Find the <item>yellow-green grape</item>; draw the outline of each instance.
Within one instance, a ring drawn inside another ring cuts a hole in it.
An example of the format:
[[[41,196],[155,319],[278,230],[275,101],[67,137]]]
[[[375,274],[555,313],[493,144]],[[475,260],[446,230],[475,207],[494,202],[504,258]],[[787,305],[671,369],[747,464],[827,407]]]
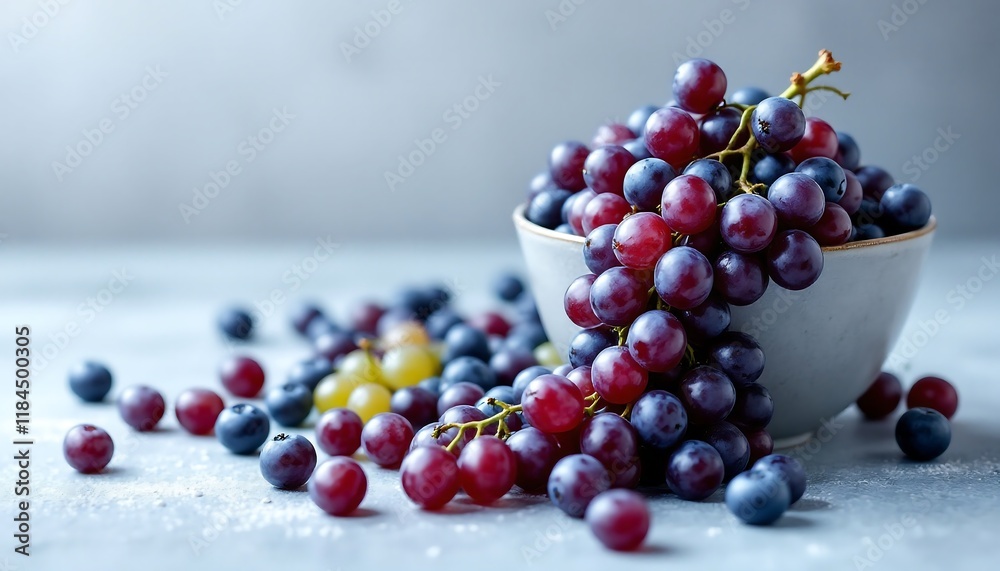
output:
[[[365,423],[377,414],[390,411],[391,392],[385,386],[375,383],[365,383],[355,388],[351,393],[346,405],[347,408],[355,412],[361,419]]]
[[[384,334],[381,339],[383,345],[388,348],[409,345],[414,345],[425,346],[430,344],[430,338],[426,330],[422,324],[414,321],[405,321],[393,327]]]
[[[384,384],[385,382],[380,365],[375,357],[363,349],[359,349],[351,352],[344,356],[338,365],[337,371],[340,375],[357,379],[361,382],[371,382]]]
[[[434,376],[439,373],[440,363],[438,358],[426,347],[406,345],[388,350],[383,357],[381,366],[383,375],[387,385],[394,390],[415,385],[427,378]]]
[[[319,412],[321,413],[334,408],[342,408],[346,406],[349,397],[353,390],[362,383],[352,376],[350,377],[334,373],[324,378],[317,386],[314,392],[314,404]]]
[[[540,365],[553,368],[563,364],[562,358],[554,345],[550,342],[545,342],[534,349],[534,356]]]

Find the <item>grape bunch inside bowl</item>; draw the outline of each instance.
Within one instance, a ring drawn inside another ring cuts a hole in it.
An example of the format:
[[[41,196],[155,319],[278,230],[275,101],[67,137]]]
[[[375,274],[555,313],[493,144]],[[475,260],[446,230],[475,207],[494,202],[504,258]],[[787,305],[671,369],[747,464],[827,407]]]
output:
[[[926,195],[911,184],[896,184],[890,173],[878,167],[861,165],[857,142],[817,117],[805,117],[799,106],[817,88],[848,95],[814,80],[841,68],[825,50],[812,69],[792,76],[789,88],[775,98],[756,88],[727,92],[726,77],[714,63],[696,59],[681,65],[674,78],[673,101],[664,107],[648,106],[634,111],[626,123],[602,125],[590,144],[570,142],[557,145],[549,158],[549,169],[532,181],[528,202],[514,210],[514,222],[542,323],[550,339],[566,356],[582,328],[602,327],[625,345],[630,325],[642,312],[666,309],[685,322],[684,314],[725,305],[728,331],[749,334],[763,350],[765,365],[756,383],[765,387],[773,402],[773,416],[766,428],[777,447],[798,445],[815,433],[827,439],[838,426],[830,421],[858,398],[875,379],[900,334],[916,292],[919,274],[936,227]],[[613,267],[649,288],[649,299],[636,303],[594,281]],[[687,331],[686,367],[711,363],[709,344]]]

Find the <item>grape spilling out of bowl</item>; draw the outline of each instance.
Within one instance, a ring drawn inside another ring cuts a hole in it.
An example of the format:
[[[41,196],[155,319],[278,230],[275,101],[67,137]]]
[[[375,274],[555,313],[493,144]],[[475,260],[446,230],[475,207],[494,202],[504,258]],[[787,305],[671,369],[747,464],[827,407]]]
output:
[[[692,60],[678,68],[673,85],[675,104],[637,109],[626,123],[601,126],[591,146],[564,142],[552,151],[549,172],[533,180],[527,217],[538,225],[588,237],[582,253],[592,273],[578,278],[565,293],[565,312],[582,330],[573,341],[565,365],[543,330],[531,295],[517,276],[503,274],[493,288],[503,307],[467,317],[452,306],[448,290],[437,286],[405,288],[389,304],[356,303],[344,322],[337,322],[316,304],[301,304],[289,317],[295,332],[308,342],[313,354],[275,384],[254,357],[230,356],[219,369],[220,387],[187,389],[173,401],[178,423],[195,437],[209,435],[237,456],[263,452],[247,474],[282,490],[307,487],[312,502],[336,517],[352,513],[362,504],[369,488],[367,468],[350,457],[359,451],[381,469],[398,470],[403,493],[421,509],[440,510],[462,492],[473,504],[492,505],[516,488],[525,493],[541,493],[570,517],[584,518],[598,540],[610,549],[631,550],[643,544],[653,519],[643,494],[631,490],[669,491],[684,500],[701,501],[725,487],[724,502],[737,519],[758,526],[774,522],[806,492],[806,470],[794,457],[774,453],[767,429],[774,407],[766,388],[756,382],[765,365],[765,355],[752,336],[729,331],[730,306],[754,303],[772,282],[789,290],[809,287],[823,271],[823,247],[914,230],[928,223],[931,208],[925,194],[911,185],[897,185],[878,167],[861,167],[854,139],[801,112],[800,105],[812,90],[840,91],[813,82],[841,67],[826,51],[818,61],[775,98],[755,88],[735,91],[726,103],[726,79],[720,67],[706,60]],[[926,377],[912,386],[895,432],[899,446],[912,460],[929,461],[947,450],[958,394],[944,378]],[[67,462],[81,473],[99,472],[111,461],[114,447],[107,431],[82,424],[68,432],[63,446]],[[119,415],[135,430],[154,431],[167,409],[161,392],[137,385],[118,393]],[[884,372],[857,403],[869,419],[888,418],[903,399],[902,383]],[[88,362],[70,373],[70,388],[85,402],[101,402],[112,388],[112,372],[100,363]],[[251,348],[255,324],[249,311],[231,307],[217,324],[224,336]],[[316,411],[314,438],[283,432],[271,437],[272,421],[292,431]],[[241,402],[264,394],[263,403]]]

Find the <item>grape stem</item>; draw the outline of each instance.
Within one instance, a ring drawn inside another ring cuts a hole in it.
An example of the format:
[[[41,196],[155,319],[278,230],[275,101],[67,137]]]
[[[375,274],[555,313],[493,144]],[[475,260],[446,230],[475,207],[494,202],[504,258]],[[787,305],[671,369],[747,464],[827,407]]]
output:
[[[765,190],[765,184],[751,184],[747,179],[752,162],[752,156],[757,147],[757,140],[749,133],[751,116],[757,105],[741,106],[728,105],[743,110],[740,123],[725,149],[716,153],[710,154],[707,158],[713,158],[720,161],[732,156],[742,156],[741,174],[736,183],[744,193],[753,193]],[[832,92],[846,99],[849,94],[831,86],[823,85],[809,87],[810,83],[817,78],[841,70],[841,62],[835,60],[829,50],[820,50],[818,60],[805,72],[792,74],[789,87],[778,96],[791,99],[798,97],[800,107],[804,105],[806,96],[809,92],[822,90]],[[739,140],[745,135],[750,135],[742,146],[737,146]]]

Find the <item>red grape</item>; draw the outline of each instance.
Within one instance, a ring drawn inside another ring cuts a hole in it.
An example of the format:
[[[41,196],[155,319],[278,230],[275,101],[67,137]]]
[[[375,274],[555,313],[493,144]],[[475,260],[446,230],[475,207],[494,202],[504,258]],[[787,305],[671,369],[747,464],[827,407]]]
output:
[[[631,212],[631,205],[621,196],[610,193],[600,193],[586,204],[581,222],[581,226],[585,234],[589,234],[593,229],[606,224],[618,224],[625,216]]]
[[[651,517],[645,499],[638,493],[628,490],[617,489],[603,492],[592,500],[585,513],[585,518],[592,532],[602,544],[611,549],[619,551],[629,551],[637,549],[644,541],[649,529]]]
[[[405,455],[414,436],[414,432],[410,422],[400,415],[391,412],[377,414],[366,423],[361,434],[361,443],[367,457],[373,462],[381,467],[392,468],[398,466]]]
[[[647,212],[641,212],[626,217],[616,228],[613,240],[613,248],[616,256],[623,266],[635,269],[651,269],[655,266],[657,261],[671,246],[671,231],[664,219],[655,213]],[[577,324],[584,328],[592,325]]]
[[[836,203],[828,202],[822,216],[815,226],[808,230],[809,234],[813,236],[821,246],[837,246],[846,243],[850,238],[853,229],[852,222],[848,213]]]
[[[584,164],[584,179],[589,187],[598,193],[612,193],[623,196],[623,184],[626,173],[635,161],[634,157],[623,147],[615,145],[608,145],[596,149],[589,154]]]
[[[460,486],[476,504],[489,504],[506,494],[515,484],[517,464],[516,456],[503,441],[494,436],[481,436],[470,442],[461,453],[458,462]]]
[[[530,425],[550,434],[566,432],[578,426],[583,419],[585,402],[579,388],[565,377],[547,374],[536,378],[529,383],[522,396],[521,402],[526,419]]]
[[[106,431],[98,427],[87,424],[75,425],[68,431],[63,441],[63,453],[68,464],[79,472],[87,474],[99,472],[109,463],[113,455],[114,447],[113,441]]]
[[[958,406],[958,394],[954,386],[942,378],[933,376],[928,376],[920,379],[911,387],[907,395],[906,403],[908,409],[924,407],[933,409],[949,419],[955,414]]]
[[[549,160],[550,174],[553,182],[561,188],[573,191],[582,190],[586,185],[583,174],[583,166],[590,150],[582,143],[574,141],[568,141],[557,145],[552,149]]]
[[[363,429],[363,423],[360,417],[354,412],[345,408],[328,410],[322,415],[316,425],[316,444],[324,452],[332,456],[351,456],[357,451],[361,444],[361,437]]]
[[[636,134],[627,126],[620,123],[612,123],[600,125],[591,142],[592,146],[596,148],[605,145],[621,145],[635,138]]]
[[[614,346],[605,349],[596,357],[592,365],[591,376],[594,387],[598,394],[606,401],[613,404],[627,404],[638,398],[645,390],[648,380],[647,372],[631,355],[626,347],[620,346]]]
[[[895,411],[902,399],[903,393],[903,386],[896,375],[882,371],[864,393],[857,399],[856,404],[866,418],[872,420],[879,420],[885,418]]]
[[[712,265],[702,253],[688,246],[683,246],[672,249],[662,256],[656,265],[654,276],[654,285],[661,299],[672,307],[683,310],[693,308],[703,303],[712,291],[713,281],[713,272]]]
[[[345,457],[335,457],[319,465],[308,482],[308,488],[309,494],[314,503],[329,514],[337,516],[345,516],[356,510],[367,493],[367,478],[361,466],[352,459]]]
[[[194,388],[183,391],[178,397],[175,406],[175,414],[180,425],[191,434],[198,435],[206,435],[211,433],[219,415],[225,407],[223,400],[214,392],[207,389]]]
[[[671,107],[665,107],[658,110],[650,116],[646,123],[644,136],[647,147],[654,157],[661,159],[672,165],[676,169],[682,168],[693,158],[699,147],[699,130],[696,121],[685,111]]]
[[[403,460],[400,471],[403,490],[410,499],[424,509],[435,510],[442,507],[454,498],[460,488],[459,473],[456,457],[440,447],[419,447],[411,451]]]
[[[710,184],[700,177],[688,174],[684,174],[672,179],[666,186],[662,194],[661,207],[661,213],[669,228],[682,234],[695,234],[708,229],[714,221],[717,209],[715,192]]]
[[[820,156],[832,159],[836,158],[839,145],[836,132],[828,123],[816,117],[807,117],[805,123],[804,133],[800,141],[791,148],[789,152],[794,160],[799,163],[809,158]]]
[[[661,310],[651,310],[640,315],[630,327],[627,337],[627,345],[630,355],[640,365],[651,372],[666,372],[677,366],[684,356],[687,344],[685,329],[677,318],[668,312]]]
[[[753,253],[765,249],[772,241],[777,231],[777,215],[773,206],[769,201],[757,195],[749,194],[742,194],[730,199],[722,210],[720,221],[720,232],[725,243],[734,250],[745,253]]]
[[[689,60],[683,63],[677,68],[673,80],[672,89],[674,97],[680,107],[688,112],[703,114],[710,111],[721,103],[725,94],[727,86],[727,81],[724,71],[716,64],[709,60],[697,58]]]
[[[582,328],[590,328],[601,324],[601,320],[596,316],[591,305],[591,288],[597,277],[593,273],[578,277],[572,282],[566,291],[564,297],[564,307],[566,314],[573,323]]]

